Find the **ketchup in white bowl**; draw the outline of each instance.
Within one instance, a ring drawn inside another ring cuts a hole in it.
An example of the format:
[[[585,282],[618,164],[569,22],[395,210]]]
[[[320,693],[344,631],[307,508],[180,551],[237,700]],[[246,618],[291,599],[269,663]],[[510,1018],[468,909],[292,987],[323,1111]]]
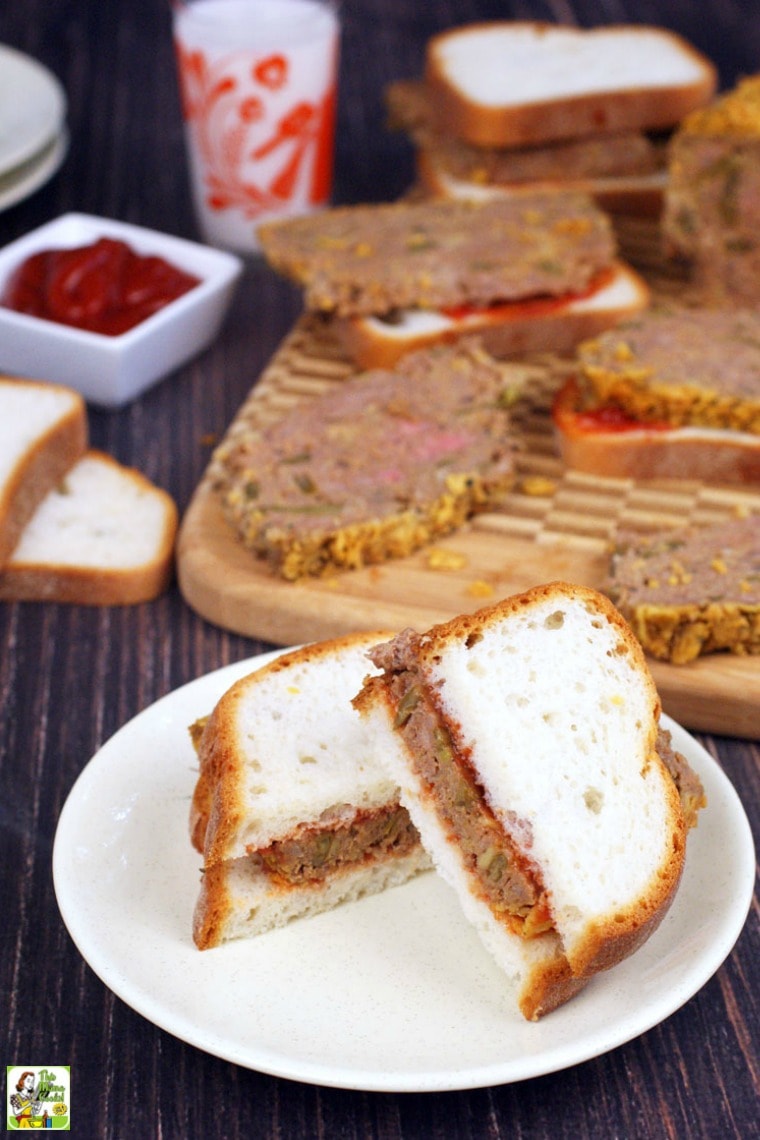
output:
[[[137,254],[125,241],[102,236],[90,244],[73,248],[44,249],[26,258],[11,275],[0,300],[3,307],[62,324],[109,336],[119,336],[200,284],[200,278],[178,268],[162,257]]]

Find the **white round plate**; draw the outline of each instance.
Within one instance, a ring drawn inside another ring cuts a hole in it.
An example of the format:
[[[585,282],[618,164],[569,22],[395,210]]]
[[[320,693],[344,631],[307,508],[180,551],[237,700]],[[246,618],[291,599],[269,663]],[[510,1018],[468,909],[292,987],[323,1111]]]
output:
[[[0,174],[5,173],[36,155],[62,128],[66,112],[67,102],[64,90],[58,79],[38,61],[8,46],[0,45]]]
[[[61,166],[68,151],[69,141],[68,132],[65,128],[44,147],[41,152],[26,162],[4,174],[0,174],[0,211],[5,210],[25,199],[48,182]]]
[[[685,874],[675,902],[659,929],[639,952],[606,975],[597,976],[577,998],[536,1024],[527,1022],[514,1010],[507,982],[464,919],[449,888],[431,871],[400,887],[252,939],[200,953],[191,939],[192,912],[198,889],[200,860],[188,839],[188,811],[198,769],[187,726],[210,709],[233,681],[277,656],[270,653],[223,668],[178,689],[132,719],[104,745],[81,773],[61,813],[53,853],[54,884],[61,913],[75,944],[94,971],[117,996],[157,1026],[211,1054],[252,1069],[313,1084],[371,1091],[434,1091],[494,1086],[556,1071],[611,1050],[659,1023],[699,990],[729,954],[745,922],[754,886],[754,850],[748,822],[732,785],[707,752],[679,726],[664,718],[676,745],[702,777],[709,802],[689,840]]]

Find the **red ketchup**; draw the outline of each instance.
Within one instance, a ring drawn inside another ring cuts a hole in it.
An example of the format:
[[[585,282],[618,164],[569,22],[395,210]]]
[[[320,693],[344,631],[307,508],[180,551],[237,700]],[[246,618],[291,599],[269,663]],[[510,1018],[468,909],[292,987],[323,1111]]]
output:
[[[668,431],[673,426],[666,422],[653,421],[649,422],[636,420],[627,415],[623,410],[614,406],[610,406],[586,411],[579,411],[575,413],[575,424],[579,430],[590,432],[620,433],[628,431]]]
[[[541,295],[528,298],[503,302],[496,302],[487,306],[479,306],[468,304],[446,307],[441,310],[443,314],[453,320],[461,320],[476,315],[484,316],[495,321],[509,318],[542,317],[569,306],[577,301],[588,299],[608,285],[614,276],[613,269],[607,268],[598,271],[586,287],[576,292],[557,296]]]
[[[10,277],[0,302],[4,307],[59,323],[110,336],[119,336],[200,283],[200,279],[181,270],[159,257],[138,255],[124,242],[109,238],[100,238],[91,245],[69,249],[54,249],[38,252],[24,261]]]

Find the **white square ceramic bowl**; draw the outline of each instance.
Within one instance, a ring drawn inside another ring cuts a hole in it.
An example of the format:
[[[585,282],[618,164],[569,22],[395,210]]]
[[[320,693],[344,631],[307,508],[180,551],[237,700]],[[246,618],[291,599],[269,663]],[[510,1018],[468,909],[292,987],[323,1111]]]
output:
[[[70,212],[0,249],[0,296],[11,273],[30,256],[45,249],[72,248],[90,244],[102,236],[124,241],[138,254],[159,256],[201,279],[200,284],[120,336],[101,335],[0,307],[0,371],[8,374],[57,382],[78,390],[89,403],[113,409],[122,406],[205,348],[216,337],[243,267],[242,260],[226,252],[138,226],[84,214]]]

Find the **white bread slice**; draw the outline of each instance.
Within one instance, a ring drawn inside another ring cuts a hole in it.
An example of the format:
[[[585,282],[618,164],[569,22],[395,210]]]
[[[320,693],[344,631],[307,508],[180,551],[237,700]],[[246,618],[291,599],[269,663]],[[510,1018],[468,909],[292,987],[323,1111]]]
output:
[[[65,386],[0,376],[0,569],[4,565],[29,520],[42,500],[86,449],[88,432],[85,403],[79,393]]]
[[[685,851],[685,823],[675,785],[655,749],[661,706],[640,645],[611,603],[594,589],[554,582],[435,627],[404,648],[386,646],[383,677],[368,678],[355,703],[380,737],[384,725],[388,768],[437,868],[453,887],[484,942],[517,985],[519,1005],[527,1017],[534,1017],[566,998],[571,979],[581,981],[627,957],[649,937],[667,911],[680,881]],[[553,928],[530,938],[516,933],[515,921],[485,893],[461,825],[424,769],[424,732],[447,730],[458,769],[469,773],[479,794],[476,808],[469,797],[467,810],[495,822],[516,866],[529,867]],[[424,691],[404,731],[400,698],[410,685]],[[535,960],[553,955],[558,986],[554,992]],[[413,676],[399,687],[395,682],[411,667]]]
[[[616,411],[611,419],[579,411],[578,384],[571,378],[560,389],[553,402],[552,417],[561,458],[567,467],[597,476],[643,480],[669,479],[702,481],[714,485],[742,485],[760,483],[760,435],[733,430],[704,427],[673,427],[639,424]]]
[[[682,37],[665,29],[641,25],[613,25],[589,30],[529,21],[496,21],[463,25],[438,34],[428,42],[425,77],[433,92],[440,123],[455,135],[474,145],[503,146],[528,144],[631,128],[660,129],[676,125],[689,111],[706,103],[717,89],[717,71],[713,64]]]
[[[535,191],[579,192],[588,194],[600,208],[611,214],[658,219],[663,209],[667,176],[663,170],[645,174],[574,179],[562,179],[515,183],[501,182],[480,182],[460,177],[448,170],[439,152],[422,147],[416,151],[416,166],[419,186],[429,195],[447,198],[480,200],[524,192],[529,189]]]
[[[97,605],[129,604],[150,600],[167,588],[173,572],[173,553],[178,521],[177,507],[171,497],[135,470],[123,466],[99,451],[89,451],[71,468],[38,506],[0,575],[0,600],[38,600]]]
[[[367,657],[369,648],[388,633],[358,633],[294,650],[234,684],[221,698],[205,725],[197,747],[201,766],[190,814],[190,838],[204,856],[204,869],[192,929],[197,947],[206,949],[235,938],[254,936],[301,916],[316,914],[341,903],[401,882],[430,864],[415,832],[407,844],[355,851],[356,858],[326,863],[324,876],[285,878],[256,855],[277,843],[303,839],[304,831],[345,830],[381,813],[400,813],[397,788],[386,772],[371,729],[352,708],[351,700],[372,666]]]
[[[391,367],[406,353],[438,343],[451,343],[472,335],[478,335],[484,348],[498,359],[543,351],[562,353],[570,351],[582,340],[607,329],[647,307],[650,297],[648,286],[638,273],[622,262],[615,262],[609,271],[600,274],[597,288],[579,297],[549,298],[529,298],[484,309],[473,309],[460,315],[437,310],[405,309],[395,314],[392,321],[375,316],[335,319],[334,326],[348,355],[362,368]]]

